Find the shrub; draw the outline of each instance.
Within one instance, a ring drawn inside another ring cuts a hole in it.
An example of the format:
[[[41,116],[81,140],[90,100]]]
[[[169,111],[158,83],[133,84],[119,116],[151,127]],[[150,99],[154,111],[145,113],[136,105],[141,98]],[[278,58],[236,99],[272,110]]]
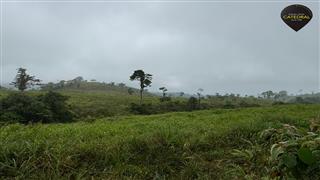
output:
[[[6,122],[19,122],[25,124],[32,122],[32,123],[37,122],[43,121],[46,122],[50,121],[52,118],[52,114],[48,107],[43,102],[39,101],[35,98],[30,96],[28,96],[24,93],[14,93],[9,95],[5,98],[1,100],[0,104],[1,106],[0,111],[1,121]]]
[[[50,110],[52,113],[52,118],[54,122],[67,122],[72,120],[74,115],[70,110],[70,108],[67,104],[66,101],[68,100],[68,96],[64,96],[56,92],[49,91],[49,92],[44,95],[40,95],[38,98],[40,101],[47,105],[47,106]]]
[[[245,149],[234,149],[231,154],[237,159],[236,164],[232,164],[232,171],[236,170],[243,173],[236,174],[236,176],[244,176],[249,173],[252,175],[263,175],[269,179],[320,179],[320,127],[320,119],[312,119],[310,126],[310,131],[308,132],[304,129],[299,129],[292,125],[284,124],[282,128],[271,128],[261,131],[259,140],[248,141],[252,145]],[[267,153],[266,149],[270,149],[269,153]]]
[[[141,104],[131,103],[129,107],[130,111],[135,114],[141,114],[148,115],[157,113],[152,109],[154,109],[152,105],[153,104]]]
[[[272,105],[286,105],[286,103],[281,101],[275,101],[277,102],[273,102]]]
[[[0,101],[0,115],[2,123],[8,123],[17,122],[25,124],[32,123],[41,122],[45,123],[56,122],[63,122],[72,121],[73,115],[66,103],[67,97],[61,95],[53,92],[49,92],[44,95],[39,95],[41,96],[35,97],[29,96],[24,93],[14,93],[10,94],[5,98]]]
[[[270,159],[273,166],[271,174],[274,176],[279,176],[286,179],[293,178],[305,179],[307,176],[311,179],[320,179],[320,137],[318,129],[309,129],[314,130],[306,133],[298,129],[294,126],[286,124],[282,128],[278,129],[269,129],[263,132],[262,137],[266,138],[266,137],[272,141],[276,141],[276,143],[272,145],[270,153]]]
[[[136,114],[142,114],[146,115],[163,113],[170,112],[186,111],[189,109],[186,103],[185,102],[175,101],[168,101],[158,104],[136,104],[134,103],[130,104],[129,109],[131,113]]]
[[[189,111],[196,110],[198,107],[198,102],[197,98],[193,97],[190,97],[187,103],[188,109]]]
[[[258,104],[246,102],[247,101],[243,100],[239,103],[239,107],[258,107],[261,105]]]
[[[230,109],[236,108],[236,105],[234,104],[232,104],[232,102],[228,100],[226,100],[223,106],[223,108]]]
[[[160,102],[162,102],[171,101],[171,97],[161,97],[159,98]]]

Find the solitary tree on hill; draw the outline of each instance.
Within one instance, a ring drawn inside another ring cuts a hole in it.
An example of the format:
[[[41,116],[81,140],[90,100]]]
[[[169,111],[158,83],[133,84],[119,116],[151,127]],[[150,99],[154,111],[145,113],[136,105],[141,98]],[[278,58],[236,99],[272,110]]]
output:
[[[201,88],[199,88],[197,93],[198,99],[198,105],[200,108],[201,100],[202,92],[205,91]]]
[[[166,87],[162,87],[158,89],[161,90],[163,95],[163,98],[166,97],[166,92],[168,91]]]
[[[24,68],[19,68],[16,76],[14,80],[11,84],[12,85],[13,85],[17,88],[22,92],[27,89],[35,85],[40,85],[40,79],[36,79],[35,76],[28,75],[26,72],[27,70]]]
[[[151,86],[152,81],[150,80],[152,80],[152,76],[151,74],[147,74],[142,70],[136,70],[130,77],[130,79],[131,81],[136,80],[140,82],[140,104],[142,104],[142,96],[144,89],[145,88],[149,86]]]

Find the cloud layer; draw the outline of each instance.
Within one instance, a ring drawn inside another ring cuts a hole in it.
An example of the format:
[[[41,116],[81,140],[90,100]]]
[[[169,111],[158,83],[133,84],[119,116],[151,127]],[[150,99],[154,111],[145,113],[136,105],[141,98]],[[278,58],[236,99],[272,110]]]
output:
[[[46,82],[73,78],[80,75],[87,79],[94,79],[107,82],[123,82],[136,87],[136,82],[129,82],[129,76],[135,69],[142,69],[155,76],[151,90],[155,90],[164,85],[171,91],[182,91],[192,93],[201,87],[208,93],[218,92],[223,93],[230,92],[255,95],[259,92],[271,89],[276,91],[285,90],[295,93],[302,88],[306,92],[319,90],[319,25],[318,3],[305,3],[313,12],[313,19],[300,32],[295,32],[283,23],[280,17],[281,10],[291,4],[285,3],[159,3],[4,3],[3,10],[3,83],[7,83],[13,80],[17,67],[26,67],[30,73],[42,79]]]

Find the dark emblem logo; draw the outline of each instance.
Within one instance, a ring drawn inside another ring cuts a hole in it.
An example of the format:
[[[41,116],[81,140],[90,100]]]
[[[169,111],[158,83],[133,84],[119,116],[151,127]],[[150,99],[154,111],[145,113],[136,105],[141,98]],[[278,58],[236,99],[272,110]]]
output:
[[[302,5],[296,4],[295,4],[287,7],[282,10],[281,15],[282,20],[290,27],[294,30],[297,31],[298,31],[302,28],[311,20],[312,16],[312,11],[307,7]]]

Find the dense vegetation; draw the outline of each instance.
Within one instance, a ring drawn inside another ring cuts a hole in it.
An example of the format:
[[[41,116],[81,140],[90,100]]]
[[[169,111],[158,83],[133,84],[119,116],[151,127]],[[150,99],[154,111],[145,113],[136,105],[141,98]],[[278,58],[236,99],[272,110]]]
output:
[[[32,179],[44,179],[109,178],[117,179],[122,178],[148,179],[155,178],[171,178],[188,179],[192,178],[219,179],[241,178],[252,179],[283,177],[303,177],[307,179],[319,179],[319,164],[313,164],[320,161],[317,152],[319,148],[319,131],[315,130],[317,126],[312,126],[313,136],[305,139],[313,140],[313,144],[301,143],[308,130],[309,120],[314,119],[314,123],[319,113],[320,105],[283,105],[271,107],[260,107],[240,109],[222,109],[172,113],[160,115],[104,118],[91,123],[82,122],[66,124],[33,125],[27,126],[16,124],[0,127],[0,179],[7,178]],[[288,139],[297,142],[292,150],[286,148],[275,156],[271,156],[270,151],[274,144],[280,144]],[[283,124],[289,124],[297,129],[298,133],[281,136]],[[299,167],[299,174],[292,174],[285,165],[295,168]],[[268,133],[264,133],[267,128],[274,128]],[[281,161],[279,158],[290,160]],[[308,157],[312,151],[311,159]]]
[[[66,100],[69,98],[58,93],[52,91],[36,96],[31,96],[24,93],[11,93],[7,96],[0,100],[0,123],[13,123],[17,122],[25,124],[32,123],[41,122],[45,123],[56,122],[68,122],[72,121],[73,117],[74,116],[66,102]]]

